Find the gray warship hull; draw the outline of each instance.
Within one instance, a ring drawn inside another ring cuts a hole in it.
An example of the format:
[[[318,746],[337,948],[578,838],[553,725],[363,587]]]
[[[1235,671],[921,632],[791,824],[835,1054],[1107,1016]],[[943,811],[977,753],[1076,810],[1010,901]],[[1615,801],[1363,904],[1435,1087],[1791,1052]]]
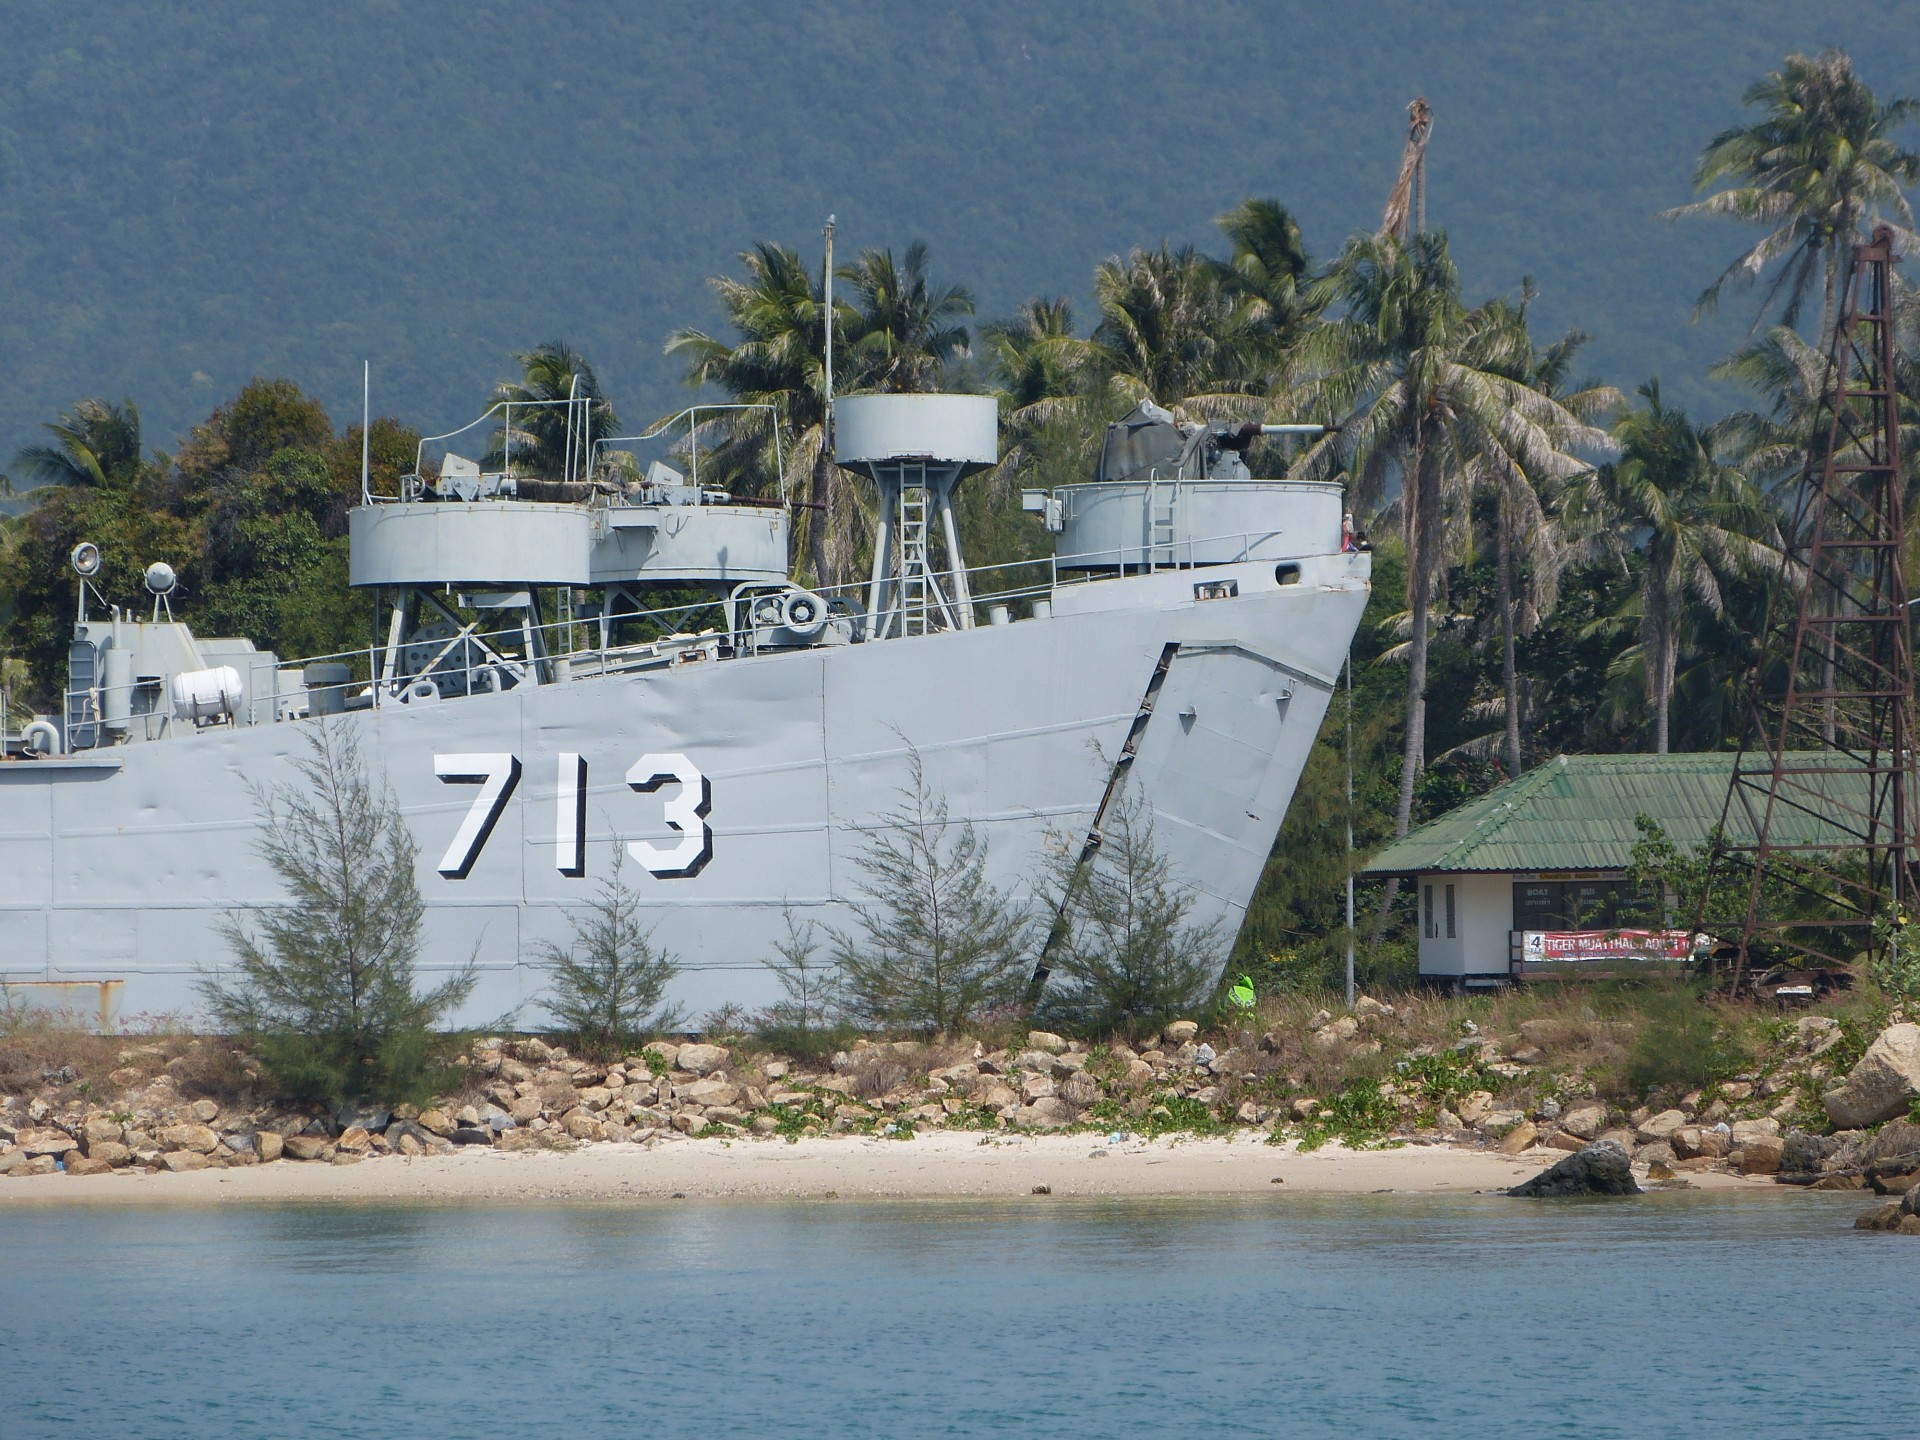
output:
[[[1082,844],[1114,776],[1151,810],[1158,842],[1196,898],[1196,916],[1235,933],[1270,852],[1368,596],[1368,555],[1336,553],[1110,576],[1054,588],[1050,614],[862,644],[779,651],[639,673],[592,675],[425,705],[388,704],[319,721],[210,727],[163,743],[86,750],[0,766],[0,982],[112,1022],[141,1013],[193,1016],[199,980],[231,961],[223,924],[285,897],[259,853],[258,789],[294,785],[313,723],[349,726],[397,800],[419,844],[419,878],[428,909],[423,969],[430,974],[476,961],[482,979],[463,1018],[478,1021],[517,1009],[532,1024],[548,979],[535,957],[542,941],[565,941],[571,915],[625,854],[659,940],[683,966],[669,997],[697,1015],[729,1001],[754,1009],[778,997],[768,961],[788,911],[843,927],[863,895],[858,859],[870,833],[898,803],[917,753],[930,788],[988,837],[993,878],[1016,892],[1037,892],[1049,849]],[[1113,763],[1132,736],[1136,757],[1119,773]]]

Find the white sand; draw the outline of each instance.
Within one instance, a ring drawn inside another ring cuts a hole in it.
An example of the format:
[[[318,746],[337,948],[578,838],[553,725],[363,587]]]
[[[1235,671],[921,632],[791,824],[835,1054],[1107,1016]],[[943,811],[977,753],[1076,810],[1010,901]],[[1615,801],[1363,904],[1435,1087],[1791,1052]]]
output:
[[[1469,1192],[1505,1189],[1563,1157],[1560,1151],[1534,1150],[1517,1157],[1479,1150],[1429,1145],[1356,1152],[1334,1145],[1306,1154],[1259,1138],[1106,1142],[1093,1136],[983,1136],[966,1133],[933,1133],[906,1140],[829,1137],[798,1141],[662,1138],[650,1144],[599,1144],[568,1152],[498,1152],[476,1148],[420,1158],[381,1157],[346,1166],[282,1161],[262,1166],[173,1174],[57,1175],[0,1181],[0,1210],[15,1204],[91,1202],[196,1205],[239,1202],[608,1202],[669,1199],[934,1199],[1030,1195],[1041,1184],[1060,1196],[1162,1197],[1284,1193]],[[1700,1188],[1773,1188],[1768,1181],[1697,1172],[1684,1178]]]

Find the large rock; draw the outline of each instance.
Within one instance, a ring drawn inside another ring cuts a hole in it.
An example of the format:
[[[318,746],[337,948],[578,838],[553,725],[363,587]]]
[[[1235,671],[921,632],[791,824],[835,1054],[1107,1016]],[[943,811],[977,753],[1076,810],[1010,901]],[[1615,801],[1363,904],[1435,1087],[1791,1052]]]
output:
[[[679,1048],[676,1058],[676,1068],[701,1076],[709,1075],[726,1064],[730,1052],[726,1047],[707,1044],[683,1044]]]
[[[1498,1142],[1497,1149],[1506,1154],[1517,1154],[1532,1146],[1538,1136],[1537,1127],[1528,1121],[1523,1120],[1510,1129]]]
[[[90,1144],[88,1151],[88,1158],[99,1161],[109,1168],[121,1168],[131,1163],[133,1156],[132,1150],[123,1144],[107,1141],[95,1141]]]
[[[169,1150],[194,1152],[204,1155],[211,1155],[219,1148],[220,1142],[218,1134],[205,1124],[181,1124],[162,1127],[157,1133],[158,1141]]]
[[[263,1163],[279,1159],[283,1153],[284,1141],[280,1134],[270,1131],[258,1131],[255,1136],[256,1148]]]
[[[443,1137],[450,1136],[456,1127],[453,1118],[442,1109],[436,1107],[425,1110],[417,1118],[416,1124],[435,1135]]]
[[[288,1158],[299,1161],[313,1161],[325,1158],[333,1150],[330,1140],[323,1136],[305,1135],[285,1136],[282,1142],[283,1154]]]
[[[1014,1118],[1014,1124],[1020,1129],[1049,1129],[1060,1128],[1072,1123],[1072,1117],[1069,1107],[1056,1097],[1047,1096],[1036,1100],[1020,1109]]]
[[[1684,1110],[1670,1109],[1648,1117],[1635,1128],[1636,1139],[1642,1143],[1649,1143],[1668,1139],[1675,1131],[1688,1123],[1688,1118]]]
[[[1549,1169],[1507,1191],[1510,1196],[1526,1198],[1553,1198],[1590,1195],[1626,1196],[1642,1193],[1632,1175],[1630,1159],[1625,1149],[1615,1141],[1599,1141],[1560,1161]]]
[[[75,1156],[69,1156],[65,1163],[65,1173],[71,1176],[79,1176],[110,1173],[111,1167],[105,1159],[88,1156]]]
[[[1668,1139],[1676,1156],[1681,1159],[1705,1158],[1714,1159],[1726,1156],[1732,1148],[1732,1138],[1724,1127],[1714,1126],[1687,1125],[1677,1128]]]
[[[1591,1100],[1576,1102],[1568,1106],[1560,1117],[1559,1124],[1564,1131],[1587,1141],[1597,1139],[1606,1126],[1608,1110],[1604,1104]],[[1461,1118],[1466,1118],[1464,1110]]]
[[[90,1155],[96,1143],[121,1143],[124,1128],[121,1122],[109,1116],[95,1115],[87,1119],[82,1136]]]
[[[1914,1099],[1920,1097],[1920,1025],[1909,1023],[1891,1026],[1880,1034],[1848,1075],[1844,1084],[1826,1094],[1823,1101],[1830,1117],[1837,1127],[1852,1128],[1875,1124],[1905,1114]]]
[[[21,1139],[21,1149],[29,1159],[49,1158],[57,1160],[78,1149],[78,1142],[63,1132],[53,1130],[37,1131],[30,1136],[23,1132]]]
[[[1321,1049],[1332,1049],[1358,1036],[1359,1024],[1353,1015],[1342,1015],[1309,1035],[1308,1044]]]
[[[1041,1050],[1054,1055],[1064,1054],[1069,1049],[1069,1042],[1057,1033],[1038,1030],[1027,1032],[1027,1048]]]
[[[1777,1174],[1781,1167],[1781,1161],[1785,1143],[1781,1138],[1769,1136],[1756,1136],[1746,1141],[1739,1150],[1741,1172],[1750,1175],[1768,1175]]]
[[[1029,1074],[1022,1077],[1020,1090],[1023,1099],[1030,1101],[1038,1101],[1056,1096],[1056,1084],[1050,1076]]]
[[[1193,1040],[1197,1034],[1199,1028],[1198,1023],[1190,1020],[1177,1020],[1170,1023],[1163,1032],[1163,1036],[1167,1043],[1177,1046]]]
[[[177,1173],[207,1169],[209,1165],[207,1154],[192,1150],[181,1149],[168,1152],[162,1155],[160,1163],[166,1170]]]

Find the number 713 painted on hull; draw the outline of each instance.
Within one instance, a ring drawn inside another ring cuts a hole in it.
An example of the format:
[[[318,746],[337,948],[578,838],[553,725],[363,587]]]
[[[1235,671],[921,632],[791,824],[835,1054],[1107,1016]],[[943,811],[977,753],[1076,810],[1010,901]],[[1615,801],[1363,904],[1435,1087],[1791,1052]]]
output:
[[[664,798],[664,822],[680,839],[665,848],[648,841],[627,841],[628,855],[655,877],[667,880],[697,876],[714,857],[713,832],[707,821],[711,808],[711,782],[683,753],[652,753],[641,756],[626,773],[626,784],[636,793],[653,794],[672,784],[678,788]],[[436,868],[448,880],[464,880],[470,874],[520,781],[523,765],[517,756],[503,752],[435,754],[434,773],[445,784],[478,786],[478,792]],[[557,758],[555,827],[556,865],[561,874],[575,878],[585,876],[587,760],[578,752],[562,752]]]

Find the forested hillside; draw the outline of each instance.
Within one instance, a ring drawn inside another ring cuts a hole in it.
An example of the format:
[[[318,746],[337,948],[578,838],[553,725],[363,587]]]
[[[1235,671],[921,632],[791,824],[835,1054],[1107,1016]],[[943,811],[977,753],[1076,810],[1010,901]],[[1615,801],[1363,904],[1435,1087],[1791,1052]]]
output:
[[[0,91],[0,339],[11,361],[0,403],[0,457],[82,394],[137,401],[149,442],[166,446],[256,374],[291,377],[342,416],[357,408],[360,361],[373,361],[379,408],[431,432],[466,420],[515,349],[561,334],[588,354],[629,416],[665,413],[679,395],[660,345],[672,327],[716,318],[702,280],[763,237],[809,247],[830,211],[847,247],[928,241],[943,273],[974,288],[981,315],[1003,314],[1034,293],[1084,297],[1095,262],[1139,243],[1207,241],[1212,219],[1249,194],[1274,195],[1300,217],[1310,250],[1323,257],[1377,216],[1397,165],[1408,100],[1424,93],[1435,107],[1429,224],[1448,230],[1469,293],[1511,292],[1534,275],[1542,326],[1590,330],[1592,370],[1627,388],[1656,373],[1684,404],[1722,404],[1703,372],[1740,338],[1745,312],[1693,327],[1689,306],[1733,243],[1724,226],[1667,224],[1655,212],[1688,199],[1688,169],[1704,140],[1736,119],[1741,88],[1788,51],[1842,45],[1884,94],[1920,72],[1920,32],[1895,4],[1606,5],[1330,6],[1132,0],[1087,7],[983,0],[940,15],[921,5],[470,4],[180,5],[163,0],[21,0],[4,14],[7,79]]]

